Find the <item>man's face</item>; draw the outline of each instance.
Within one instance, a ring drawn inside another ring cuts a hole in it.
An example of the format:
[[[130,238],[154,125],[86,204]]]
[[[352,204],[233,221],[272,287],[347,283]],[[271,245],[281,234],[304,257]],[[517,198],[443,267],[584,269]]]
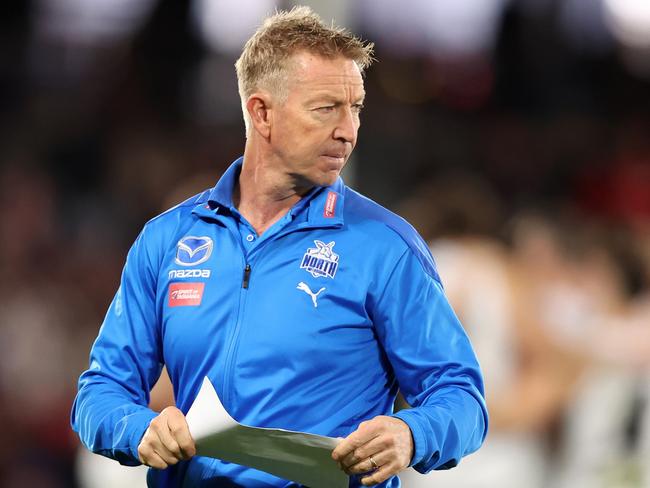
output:
[[[355,145],[360,124],[360,113],[365,94],[360,70],[354,61],[341,57],[329,59],[301,51],[291,57],[287,84],[288,94],[286,101],[274,107],[270,138],[270,144],[284,172],[289,175],[301,186],[327,186],[334,183],[347,161]]]

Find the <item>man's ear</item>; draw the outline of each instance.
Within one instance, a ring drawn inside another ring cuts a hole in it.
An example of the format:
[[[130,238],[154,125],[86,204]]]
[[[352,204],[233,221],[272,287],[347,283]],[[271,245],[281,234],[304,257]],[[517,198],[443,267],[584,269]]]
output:
[[[271,115],[272,105],[270,96],[268,94],[261,92],[251,94],[246,103],[246,108],[248,112],[253,129],[266,139],[270,138],[271,128]]]

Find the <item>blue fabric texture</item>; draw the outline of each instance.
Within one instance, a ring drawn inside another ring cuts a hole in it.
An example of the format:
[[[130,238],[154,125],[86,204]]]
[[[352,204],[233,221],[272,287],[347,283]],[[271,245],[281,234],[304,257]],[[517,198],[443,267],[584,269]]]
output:
[[[239,422],[250,425],[303,431],[342,438],[354,431],[361,422],[379,415],[394,415],[410,425],[414,441],[413,467],[421,472],[452,467],[481,445],[488,427],[481,372],[467,336],[446,299],[434,262],[425,243],[406,221],[345,186],[340,179],[331,187],[317,188],[295,205],[282,223],[243,245],[240,220],[232,203],[232,192],[243,161],[235,161],[215,186],[149,221],[129,251],[118,290],[91,350],[89,368],[81,376],[70,422],[88,449],[128,465],[138,465],[137,446],[155,413],[148,408],[149,393],[165,363],[173,384],[177,407],[187,413],[206,375],[211,380],[228,412]],[[198,456],[162,471],[149,470],[149,486],[210,487],[289,487],[298,485],[250,468]],[[393,414],[393,404],[399,387],[412,408]],[[379,486],[399,487],[398,476]],[[361,486],[358,477],[350,477],[350,487]]]

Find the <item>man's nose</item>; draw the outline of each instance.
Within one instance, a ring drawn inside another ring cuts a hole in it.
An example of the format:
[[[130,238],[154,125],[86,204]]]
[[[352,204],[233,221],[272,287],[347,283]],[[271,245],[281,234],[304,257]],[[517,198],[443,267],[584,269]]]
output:
[[[342,109],[334,133],[334,138],[346,142],[353,143],[356,139],[357,133],[359,126],[358,118],[351,108],[347,107]]]

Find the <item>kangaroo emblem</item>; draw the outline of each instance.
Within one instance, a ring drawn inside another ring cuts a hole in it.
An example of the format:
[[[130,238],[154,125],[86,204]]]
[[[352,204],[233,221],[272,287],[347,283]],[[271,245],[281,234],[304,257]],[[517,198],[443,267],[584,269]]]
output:
[[[311,297],[314,307],[317,308],[317,298],[320,293],[324,291],[325,291],[325,287],[321,288],[318,292],[314,293],[311,290],[307,284],[303,282],[300,282],[297,287],[297,289],[301,290],[308,294]]]

